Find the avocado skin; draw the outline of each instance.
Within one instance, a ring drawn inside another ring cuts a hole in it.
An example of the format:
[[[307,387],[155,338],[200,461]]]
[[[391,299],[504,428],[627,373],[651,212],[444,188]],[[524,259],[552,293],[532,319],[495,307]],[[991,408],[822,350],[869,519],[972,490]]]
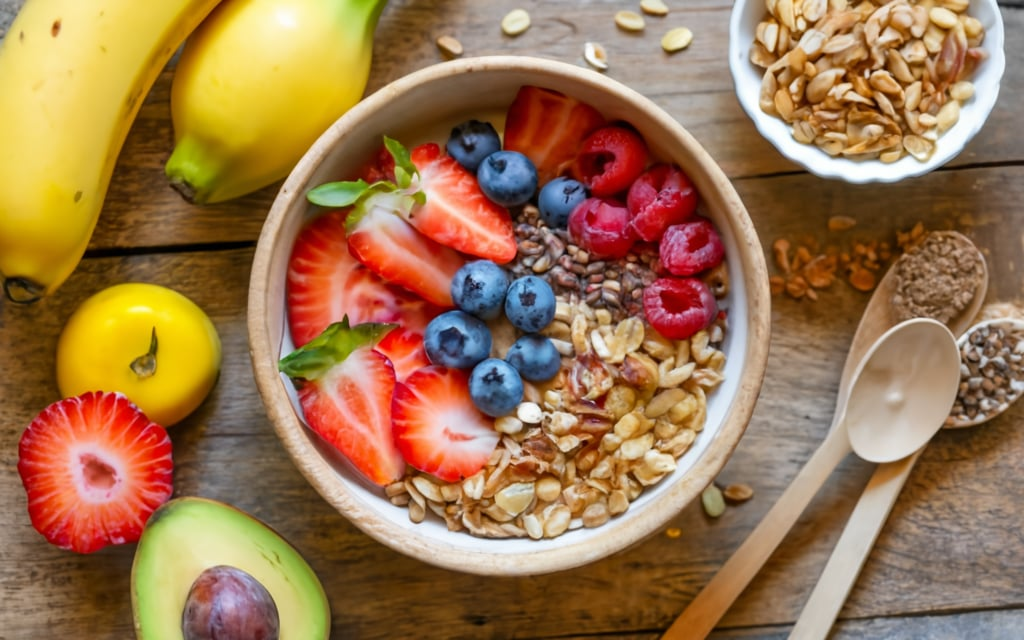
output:
[[[157,509],[149,519],[136,548],[131,577],[131,601],[137,640],[182,640],[181,616],[190,586],[203,570],[216,565],[234,566],[252,575],[271,593],[280,614],[280,640],[327,640],[330,635],[331,609],[319,578],[297,550],[269,526],[241,510],[222,502],[201,497],[179,497],[169,501]]]

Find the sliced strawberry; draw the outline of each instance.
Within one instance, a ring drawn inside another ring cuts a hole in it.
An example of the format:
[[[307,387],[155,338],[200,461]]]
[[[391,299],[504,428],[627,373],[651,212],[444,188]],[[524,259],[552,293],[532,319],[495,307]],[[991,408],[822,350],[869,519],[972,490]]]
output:
[[[434,240],[457,251],[504,264],[515,258],[517,247],[511,217],[508,210],[489,199],[480,188],[476,177],[434,143],[426,143],[411,150],[411,160],[419,175],[419,188],[425,196],[425,202],[410,211],[406,218],[417,230]]]
[[[385,335],[377,345],[376,349],[387,357],[394,367],[397,380],[402,382],[414,371],[429,365],[429,360],[424,349],[424,336],[422,332],[413,331],[403,327],[396,327]]]
[[[582,141],[592,132],[606,123],[604,117],[592,106],[553,90],[528,85],[521,87],[507,111],[504,135],[504,148],[520,152],[527,156],[537,168],[540,187],[563,173],[572,165]]]
[[[378,192],[371,194],[357,205],[347,219],[346,226],[349,249],[356,259],[385,280],[415,293],[434,304],[449,308],[453,306],[450,290],[453,277],[467,260],[453,250],[432,240],[418,231],[396,213],[398,206],[393,201],[407,197],[394,193]]]
[[[411,466],[449,482],[455,482],[474,474],[486,465],[500,438],[493,426],[493,421],[476,409],[470,397],[468,388],[469,372],[432,365],[412,373],[404,383],[396,384],[392,406],[393,432],[398,448]]]
[[[27,494],[29,515],[34,528],[54,545],[80,553],[91,553],[108,545],[137,542],[149,515],[172,496],[172,442],[163,427],[151,421],[122,393],[90,392],[53,403],[41,412],[22,433],[19,444],[18,471]]]
[[[369,480],[380,485],[388,484],[404,475],[405,463],[393,440],[391,429],[391,399],[396,380],[394,368],[386,356],[375,350],[374,346],[393,325],[368,323],[350,327],[348,319],[330,326],[319,336],[281,360],[279,369],[298,383],[298,396],[306,421],[310,428],[341,453]]]
[[[300,232],[293,247],[286,278],[287,313],[292,340],[296,346],[301,346],[319,335],[326,327],[347,315],[351,323],[377,322],[398,323],[414,331],[422,333],[430,319],[442,311],[408,290],[388,283],[354,258],[348,250],[344,224],[346,210],[336,210],[317,217]]]

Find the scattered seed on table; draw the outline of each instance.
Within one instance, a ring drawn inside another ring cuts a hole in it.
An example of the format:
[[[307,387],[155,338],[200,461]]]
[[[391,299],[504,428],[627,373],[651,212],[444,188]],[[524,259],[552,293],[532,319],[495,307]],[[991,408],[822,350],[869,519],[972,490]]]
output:
[[[614,20],[616,25],[623,30],[633,32],[639,32],[643,30],[645,26],[645,21],[643,16],[635,12],[626,10],[621,10],[615,13]]]
[[[717,485],[711,484],[701,493],[701,501],[705,512],[709,517],[716,518],[720,516],[724,513],[726,506],[722,492]]]
[[[723,491],[724,498],[730,502],[739,503],[749,500],[754,494],[753,489],[748,485],[740,483],[728,485]]]
[[[453,59],[461,56],[464,51],[462,44],[455,38],[449,35],[442,35],[435,41],[438,48],[446,59]]]
[[[601,70],[607,70],[609,65],[606,51],[603,46],[598,43],[590,42],[586,42],[584,49],[584,58],[586,62],[596,69]]]
[[[649,15],[658,16],[664,16],[668,14],[669,10],[666,4],[661,0],[641,0],[640,7],[643,12]]]
[[[527,30],[531,24],[530,14],[525,9],[514,9],[505,15],[501,22],[502,31],[507,35],[512,36],[518,36]]]
[[[682,50],[686,48],[691,44],[693,37],[692,31],[686,27],[678,27],[668,31],[663,37],[661,41],[662,48],[669,53],[674,53]]]

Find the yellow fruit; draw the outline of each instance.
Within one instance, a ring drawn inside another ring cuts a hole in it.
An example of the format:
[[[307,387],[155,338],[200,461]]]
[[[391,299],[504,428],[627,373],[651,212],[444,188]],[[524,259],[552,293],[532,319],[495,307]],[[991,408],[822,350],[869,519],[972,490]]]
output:
[[[152,420],[166,427],[178,423],[198,407],[214,387],[221,366],[221,343],[215,327],[206,313],[189,298],[176,291],[159,285],[144,283],[125,283],[109,287],[88,298],[75,310],[66,323],[58,341],[56,362],[58,387],[64,398],[95,390],[122,392]]]
[[[103,204],[117,157],[145,95],[179,44],[217,4],[217,0],[162,0],[153,3],[136,0],[26,0],[0,46],[0,275],[8,298],[26,303],[54,291],[75,269],[88,244]]]
[[[171,104],[176,146],[165,168],[169,181],[192,203],[210,203],[231,199],[259,189],[285,177],[321,133],[363,97],[371,65],[373,34],[385,0],[225,0],[188,39],[178,62],[172,84]]]

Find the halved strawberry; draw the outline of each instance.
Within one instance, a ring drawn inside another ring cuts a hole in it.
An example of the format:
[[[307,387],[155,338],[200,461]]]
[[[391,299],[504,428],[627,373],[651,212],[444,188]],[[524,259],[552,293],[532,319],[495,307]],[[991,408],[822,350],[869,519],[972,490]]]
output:
[[[511,217],[508,210],[489,199],[480,188],[476,177],[434,143],[426,143],[411,150],[411,160],[419,176],[418,187],[426,197],[423,203],[410,211],[405,217],[417,230],[434,240],[457,251],[493,261],[499,264],[507,263],[515,257],[517,248]]]
[[[385,335],[377,345],[376,349],[385,355],[392,364],[398,381],[403,381],[414,371],[429,365],[429,360],[424,349],[424,334],[404,327],[396,327]]]
[[[422,333],[430,319],[442,311],[406,289],[390,284],[355,259],[348,250],[345,228],[346,210],[334,210],[317,217],[302,230],[296,239],[289,262],[286,283],[287,312],[292,340],[296,346],[301,346],[316,337],[329,325],[348,315],[351,324],[374,322],[398,323],[414,331]]]
[[[468,387],[469,375],[467,371],[432,365],[413,372],[405,381],[395,386],[392,407],[393,432],[397,446],[408,463],[415,468],[449,482],[455,482],[474,474],[486,465],[499,440],[499,435],[493,427],[493,421],[476,409],[470,397]]]
[[[573,162],[580,144],[592,132],[606,123],[604,117],[591,105],[553,90],[528,85],[521,87],[507,111],[504,135],[504,148],[520,152],[527,156],[537,168],[540,187],[565,172]]]
[[[299,400],[308,426],[340,452],[369,480],[382,486],[404,475],[405,463],[393,439],[391,427],[391,399],[396,380],[394,368],[385,355],[374,349],[380,338],[395,327],[387,324],[366,323],[351,327],[347,318],[330,326],[319,336],[281,360],[278,368],[297,383]]]
[[[434,304],[448,308],[453,306],[450,289],[455,273],[468,261],[452,249],[438,243],[419,232],[397,214],[392,205],[398,194],[375,191],[353,208],[346,221],[346,229],[349,249],[356,259],[385,280],[415,293]]]
[[[80,553],[91,553],[108,545],[137,542],[149,515],[171,497],[173,466],[171,441],[164,427],[150,421],[124,394],[109,392],[88,392],[50,404],[26,428],[19,441],[18,470],[28,498],[28,511],[33,527],[54,545]]]

